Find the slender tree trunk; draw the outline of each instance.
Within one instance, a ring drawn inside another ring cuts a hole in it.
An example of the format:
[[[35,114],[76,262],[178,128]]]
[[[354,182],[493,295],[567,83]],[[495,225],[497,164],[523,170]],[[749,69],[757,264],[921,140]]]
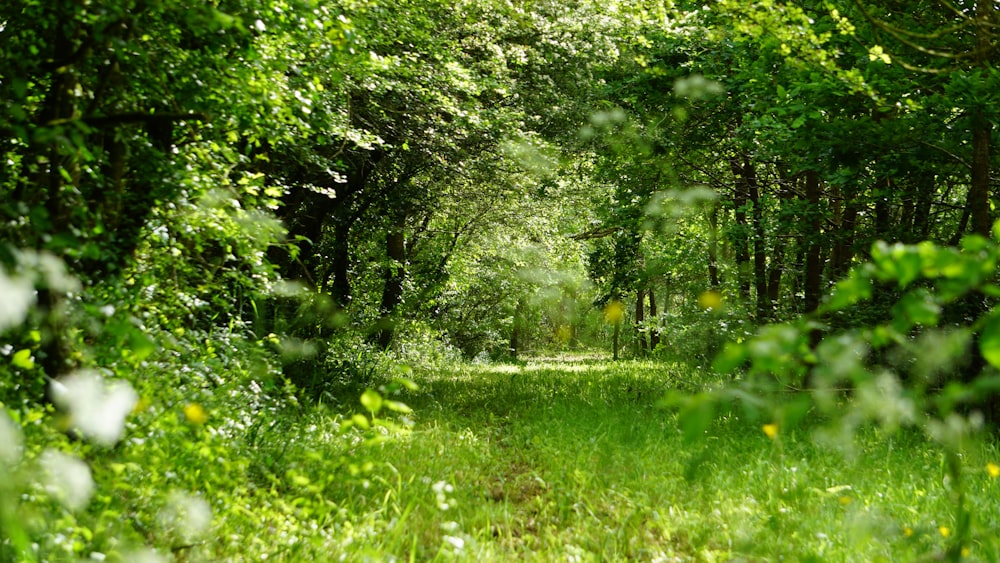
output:
[[[650,350],[655,351],[659,344],[660,336],[658,328],[658,314],[654,289],[649,289],[649,316],[652,323],[652,327],[650,333]]]
[[[973,152],[971,178],[968,200],[968,206],[971,210],[972,232],[989,238],[992,228],[989,205],[990,193],[990,147],[992,124],[985,115],[982,107],[974,107],[971,120]],[[977,66],[984,69],[989,67],[991,57],[996,51],[993,44],[996,20],[995,0],[979,0],[976,4],[976,36]]]
[[[710,286],[714,289],[720,287],[720,280],[718,262],[718,205],[713,204],[709,216],[709,238],[708,255],[709,261],[708,265]]]
[[[524,311],[526,307],[526,301],[523,296],[519,298],[514,310],[509,344],[509,348],[511,359],[516,360],[521,349],[523,336],[522,334],[524,321]]]
[[[931,235],[931,228],[930,213],[933,201],[934,191],[934,178],[932,174],[926,173],[918,175],[917,182],[917,194],[914,215],[914,220],[912,230],[916,241],[928,240]]]
[[[613,330],[613,360],[615,361],[619,360],[619,350],[620,336],[621,326],[622,322],[615,322]]]
[[[729,163],[734,177],[734,211],[736,227],[735,240],[736,258],[738,274],[738,290],[740,298],[745,302],[749,302],[750,294],[750,285],[749,276],[750,272],[749,231],[746,210],[749,198],[747,182],[742,167],[736,158],[732,158]]]
[[[767,291],[770,308],[770,313],[773,317],[775,312],[774,307],[779,302],[781,281],[784,268],[784,258],[785,250],[781,244],[775,244],[772,255],[772,258],[768,273]]]
[[[971,214],[972,231],[976,234],[986,237],[990,236],[992,225],[990,214],[990,145],[992,126],[983,114],[982,110],[978,108],[973,111],[972,126],[973,157],[972,161],[971,180],[967,205]]]
[[[752,206],[751,215],[753,233],[754,273],[754,284],[756,295],[756,319],[758,323],[763,323],[770,319],[772,310],[768,288],[766,244],[763,222],[763,212],[761,203],[760,188],[756,172],[752,164],[747,159],[742,168],[747,188],[748,199]]]
[[[890,232],[891,228],[891,209],[889,199],[894,190],[892,179],[888,178],[881,183],[884,184],[876,189],[874,208],[874,232],[876,239],[884,240],[892,243],[895,239]]]
[[[854,256],[854,242],[855,230],[859,208],[859,203],[853,199],[845,204],[839,223],[839,226],[832,251],[831,262],[831,278],[840,278],[849,270]]]
[[[635,324],[637,331],[637,336],[638,350],[640,354],[645,354],[648,350],[648,344],[646,338],[645,327],[643,326],[645,318],[645,291],[640,288],[637,292],[635,311]]]
[[[402,301],[404,283],[406,275],[406,251],[404,226],[405,222],[405,215],[400,214],[400,218],[390,228],[386,236],[386,249],[387,263],[384,271],[382,299],[380,305],[380,316],[377,333],[377,343],[382,350],[388,349],[394,335],[395,323],[394,315],[398,306]]]
[[[331,249],[332,296],[335,302],[340,308],[345,309],[349,306],[352,298],[352,286],[349,274],[350,264],[350,237],[351,223],[345,220],[336,220],[333,227],[333,243]]]
[[[805,235],[806,250],[804,280],[804,302],[805,312],[815,311],[819,306],[822,281],[822,270],[820,233],[822,226],[822,217],[820,209],[821,189],[818,173],[814,171],[807,171],[805,177],[805,194],[808,205],[804,226],[806,230]]]

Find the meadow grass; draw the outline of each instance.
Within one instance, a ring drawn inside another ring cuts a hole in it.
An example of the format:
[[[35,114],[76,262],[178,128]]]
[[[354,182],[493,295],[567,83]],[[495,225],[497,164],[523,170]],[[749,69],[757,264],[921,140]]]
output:
[[[341,490],[332,501],[355,515],[365,515],[342,546],[348,559],[526,561],[775,561],[914,561],[941,555],[955,529],[953,488],[946,481],[942,453],[915,429],[884,436],[874,429],[859,431],[850,448],[835,447],[813,439],[822,422],[808,421],[798,429],[783,429],[772,439],[761,430],[765,421],[748,419],[742,412],[721,413],[699,441],[685,442],[674,413],[657,405],[670,389],[695,390],[706,384],[684,367],[650,362],[610,362],[588,359],[574,362],[542,361],[521,365],[463,366],[413,377],[421,387],[403,398],[414,409],[412,430],[388,435],[368,456],[375,464],[367,478]],[[1000,484],[985,468],[997,452],[986,447],[964,458],[967,501],[973,510],[973,541],[964,554],[969,560],[998,560]]]

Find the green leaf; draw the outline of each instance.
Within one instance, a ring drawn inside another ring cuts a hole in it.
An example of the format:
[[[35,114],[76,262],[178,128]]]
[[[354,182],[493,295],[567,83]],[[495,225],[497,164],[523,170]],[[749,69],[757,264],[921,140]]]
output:
[[[927,290],[919,290],[907,294],[901,299],[893,309],[893,313],[897,316],[902,316],[911,326],[915,325],[934,326],[938,323],[938,320],[941,310],[940,306],[935,302],[933,296]]]
[[[407,405],[401,402],[389,400],[384,402],[386,408],[392,411],[407,414],[412,413],[412,409]]]
[[[838,282],[835,287],[832,293],[824,305],[824,309],[828,311],[837,311],[853,305],[863,300],[871,298],[873,290],[873,284],[867,271],[860,269],[856,269],[851,271],[848,277]]]
[[[13,354],[12,360],[12,364],[16,367],[28,370],[32,369],[36,366],[33,358],[32,358],[30,349],[22,349]]]
[[[368,389],[361,396],[360,400],[363,406],[374,415],[375,415],[382,409],[384,402],[380,394],[374,390]]]
[[[410,391],[416,391],[420,388],[415,382],[407,378],[398,378],[394,381],[399,384],[404,388]]]
[[[713,369],[720,373],[728,373],[734,371],[745,363],[748,358],[748,353],[746,345],[732,342],[727,342],[722,350],[715,358],[713,362]]]
[[[980,351],[989,364],[996,368],[1000,368],[1000,316],[995,311],[989,318],[981,333],[979,341]]]
[[[366,430],[370,428],[370,424],[367,418],[360,414],[354,414],[348,422],[352,425]],[[346,423],[345,426],[349,426]]]
[[[687,405],[681,410],[678,416],[678,422],[683,434],[683,439],[686,444],[690,444],[703,437],[714,417],[715,409],[715,403],[711,396],[702,395],[691,398]]]
[[[878,269],[877,274],[883,280],[895,280],[903,289],[920,276],[923,270],[923,259],[919,251],[916,247],[900,244],[889,245],[879,240],[872,249],[872,259]]]

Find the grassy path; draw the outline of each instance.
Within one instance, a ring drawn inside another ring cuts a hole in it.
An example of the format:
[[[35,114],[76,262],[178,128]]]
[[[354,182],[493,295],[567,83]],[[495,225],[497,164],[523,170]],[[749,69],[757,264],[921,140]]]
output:
[[[525,366],[470,366],[416,378],[421,389],[403,399],[415,410],[413,431],[386,439],[375,454],[378,463],[369,487],[357,488],[343,501],[354,505],[354,513],[368,513],[370,536],[356,542],[357,556],[480,561],[534,560],[539,561],[768,561],[781,559],[827,561],[909,561],[942,551],[954,526],[939,453],[916,434],[877,440],[873,434],[859,436],[853,456],[816,444],[803,429],[772,441],[761,430],[761,421],[748,421],[735,414],[720,418],[696,445],[684,445],[674,414],[655,405],[668,389],[693,388],[692,377],[681,368],[648,363],[582,361],[529,363]],[[969,494],[976,511],[976,541],[966,554],[973,560],[997,560],[1000,484],[980,469],[987,462],[970,458]]]

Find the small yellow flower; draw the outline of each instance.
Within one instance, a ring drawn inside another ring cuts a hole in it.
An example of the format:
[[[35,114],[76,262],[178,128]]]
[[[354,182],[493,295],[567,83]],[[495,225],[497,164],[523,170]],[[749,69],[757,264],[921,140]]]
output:
[[[946,526],[939,526],[939,531],[942,536],[942,537],[947,538],[951,535],[951,531],[952,532],[950,528]]]
[[[986,465],[987,472],[991,478],[996,478],[1000,477],[1000,465],[991,462]]]
[[[851,504],[852,500],[852,498],[848,496],[842,496],[838,499],[840,503],[841,504],[845,506]]]
[[[970,556],[971,552],[969,548],[964,546],[961,550],[961,555],[963,558],[967,558]]]
[[[702,293],[698,296],[698,305],[704,310],[709,310],[718,311],[722,309],[723,305],[723,300],[721,295],[717,291],[709,290]]]
[[[604,316],[607,322],[611,324],[617,324],[623,321],[625,312],[625,306],[621,301],[613,300],[607,304],[607,305],[604,309]]]
[[[151,405],[151,401],[145,397],[141,397],[137,402],[133,408],[132,414],[137,414],[145,410]]]
[[[903,528],[903,535],[908,538],[913,536],[914,532],[914,530],[908,526]]]
[[[194,403],[189,403],[183,408],[183,412],[188,422],[199,425],[205,423],[208,419],[208,415],[204,408],[200,404]]]
[[[768,438],[773,439],[777,437],[779,429],[778,425],[774,423],[762,425],[762,430]]]
[[[561,343],[565,343],[569,342],[572,338],[572,328],[567,325],[560,325],[556,331],[555,338],[557,342]]]

